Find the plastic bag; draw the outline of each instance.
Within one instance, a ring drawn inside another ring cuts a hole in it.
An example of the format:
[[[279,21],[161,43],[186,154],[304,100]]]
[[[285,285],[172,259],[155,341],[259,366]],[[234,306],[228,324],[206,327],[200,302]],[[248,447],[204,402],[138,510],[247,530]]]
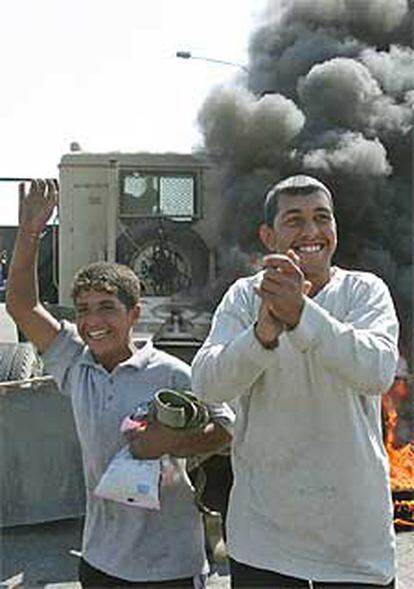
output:
[[[99,482],[94,492],[97,497],[112,500],[127,505],[150,509],[160,510],[160,499],[159,492],[161,476],[161,464],[160,460],[139,460],[134,458],[130,452],[128,446],[125,446],[115,455]]]

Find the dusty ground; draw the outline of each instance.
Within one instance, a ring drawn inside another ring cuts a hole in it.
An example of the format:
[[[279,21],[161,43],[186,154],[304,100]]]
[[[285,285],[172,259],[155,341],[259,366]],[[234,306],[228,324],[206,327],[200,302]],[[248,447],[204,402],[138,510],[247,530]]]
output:
[[[414,531],[402,532],[398,533],[397,538],[398,572],[398,589],[414,589]]]
[[[0,587],[11,589],[16,589],[20,586],[29,589],[35,588],[52,589],[79,589],[79,585],[76,581],[78,554],[80,547],[80,534],[81,524],[80,520],[65,520],[67,521],[31,526],[26,526],[4,529],[0,538]],[[398,589],[414,589],[414,530],[409,532],[401,532],[397,534],[398,557]],[[217,570],[210,579],[208,587],[212,589],[226,589],[230,587],[226,563],[222,561]]]

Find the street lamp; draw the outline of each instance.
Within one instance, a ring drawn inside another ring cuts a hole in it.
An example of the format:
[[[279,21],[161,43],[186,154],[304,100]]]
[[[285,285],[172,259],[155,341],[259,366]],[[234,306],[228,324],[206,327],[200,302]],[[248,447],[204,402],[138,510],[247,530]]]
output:
[[[249,71],[247,67],[237,63],[218,59],[201,56],[194,55],[188,51],[176,51],[176,57],[183,59],[196,59],[220,64],[225,65],[236,67],[248,73]]]

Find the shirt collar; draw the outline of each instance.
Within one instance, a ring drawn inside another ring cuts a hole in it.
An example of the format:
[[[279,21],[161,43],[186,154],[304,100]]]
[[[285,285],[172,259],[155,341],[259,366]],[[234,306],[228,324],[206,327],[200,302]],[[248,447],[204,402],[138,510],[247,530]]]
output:
[[[129,366],[139,370],[144,368],[149,362],[150,358],[154,351],[154,348],[151,340],[135,340],[134,342],[135,350],[131,357],[117,365],[112,372],[112,374],[117,371],[120,367]],[[82,353],[80,363],[90,365],[105,370],[103,366],[95,360],[89,347],[85,346]]]
[[[154,351],[154,348],[151,340],[134,340],[135,351],[131,357],[124,361],[119,364],[115,369],[116,370],[122,366],[131,366],[137,369],[141,369],[145,367],[149,362],[150,358]]]

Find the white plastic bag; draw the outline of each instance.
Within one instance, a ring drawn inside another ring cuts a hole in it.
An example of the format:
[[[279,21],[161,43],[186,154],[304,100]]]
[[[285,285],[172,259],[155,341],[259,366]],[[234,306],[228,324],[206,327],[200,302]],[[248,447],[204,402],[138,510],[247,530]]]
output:
[[[125,446],[117,453],[110,463],[95,489],[94,494],[100,498],[112,500],[127,505],[150,509],[160,509],[160,500],[159,493],[161,474],[161,463],[159,459],[151,460],[145,460],[135,459],[130,452],[128,446]]]

